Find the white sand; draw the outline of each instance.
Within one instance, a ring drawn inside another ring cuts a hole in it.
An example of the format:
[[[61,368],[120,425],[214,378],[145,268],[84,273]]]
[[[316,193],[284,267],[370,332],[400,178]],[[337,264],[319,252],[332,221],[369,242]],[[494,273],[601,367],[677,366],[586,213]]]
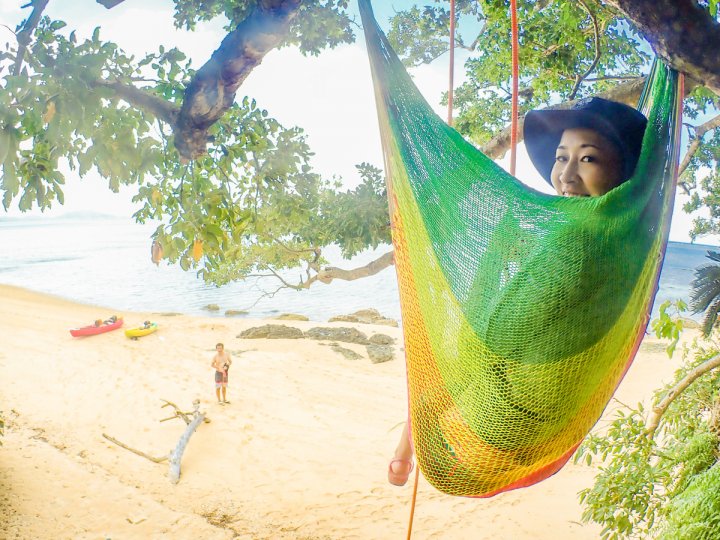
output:
[[[398,339],[396,360],[373,366],[362,346],[341,344],[364,355],[362,360],[346,360],[322,342],[307,340],[242,340],[235,337],[242,330],[268,321],[123,313],[127,328],[148,319],[160,322],[159,332],[133,342],[120,331],[84,339],[71,338],[67,329],[115,313],[112,309],[86,306],[13,287],[0,286],[0,382],[0,407],[8,424],[0,453],[0,538],[113,539],[386,539],[405,538],[413,483],[397,489],[386,482],[386,469],[405,417],[405,374],[398,328],[337,323],[327,326],[355,326],[366,334],[385,333]],[[456,498],[439,493],[421,479],[413,529],[415,539],[598,539],[600,527],[582,524],[577,492],[593,483],[594,469],[570,464],[555,476],[535,486],[483,500]],[[103,432],[149,454],[161,457],[174,447],[185,426],[180,420],[159,422],[170,414],[160,399],[171,400],[187,410],[197,397],[212,423],[202,424],[190,441],[182,463],[182,477],[176,486],[167,481],[167,463],[155,464],[103,439]],[[654,389],[670,378],[677,362],[669,360],[656,340],[648,338],[616,397],[629,405],[648,398]],[[218,340],[234,355],[228,397],[232,403],[221,407],[215,400],[210,362]],[[283,321],[287,325],[306,329],[318,323]]]

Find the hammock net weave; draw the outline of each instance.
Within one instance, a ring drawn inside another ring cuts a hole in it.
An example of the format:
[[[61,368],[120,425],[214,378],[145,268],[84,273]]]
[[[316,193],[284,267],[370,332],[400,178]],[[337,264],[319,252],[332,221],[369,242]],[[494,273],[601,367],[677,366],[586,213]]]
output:
[[[384,155],[406,351],[410,425],[418,463],[428,482],[447,494],[483,497],[535,483],[559,471],[598,419],[632,361],[647,326],[667,240],[677,165],[677,74],[656,61],[639,105],[649,119],[639,163],[632,178],[602,197],[566,198],[539,193],[520,183],[443,122],[421,96],[374,19],[368,0],[359,0],[372,69]]]

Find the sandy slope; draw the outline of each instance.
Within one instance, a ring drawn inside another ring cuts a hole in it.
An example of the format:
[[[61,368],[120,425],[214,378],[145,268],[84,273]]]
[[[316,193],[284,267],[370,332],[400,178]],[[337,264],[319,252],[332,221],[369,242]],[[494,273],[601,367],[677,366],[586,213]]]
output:
[[[0,407],[8,424],[0,453],[0,538],[277,539],[404,539],[412,487],[395,488],[387,484],[385,472],[405,414],[404,373],[400,344],[396,361],[372,365],[362,346],[346,345],[364,355],[363,360],[347,360],[320,342],[308,340],[240,340],[237,333],[262,321],[123,313],[131,327],[149,318],[162,325],[156,334],[131,342],[120,331],[82,340],[69,337],[68,327],[114,313],[109,309],[86,306],[12,287],[0,286],[0,382]],[[413,535],[417,539],[597,539],[599,528],[581,524],[576,492],[592,483],[593,469],[571,465],[540,485],[485,500],[454,498],[439,493],[421,479]],[[179,485],[169,484],[166,464],[154,464],[103,439],[102,432],[155,456],[167,454],[185,428],[181,420],[159,422],[169,415],[160,399],[168,399],[189,410],[194,398],[199,398],[212,423],[201,425],[186,450]],[[628,404],[646,398],[661,381],[668,380],[674,368],[656,341],[648,339],[616,397]],[[210,362],[216,341],[223,341],[234,356],[227,407],[215,403]],[[400,338],[398,329],[356,324],[365,334],[384,333]],[[305,329],[317,323],[284,322]]]

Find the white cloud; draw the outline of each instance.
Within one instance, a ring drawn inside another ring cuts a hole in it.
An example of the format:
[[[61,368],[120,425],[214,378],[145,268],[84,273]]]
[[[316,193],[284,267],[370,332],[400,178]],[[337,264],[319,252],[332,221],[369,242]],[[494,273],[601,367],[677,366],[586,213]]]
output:
[[[350,185],[357,183],[356,164],[367,161],[382,167],[382,159],[370,72],[366,53],[357,45],[347,45],[325,52],[318,57],[305,57],[296,49],[280,49],[268,54],[261,65],[253,71],[241,88],[240,94],[254,97],[259,105],[286,127],[297,126],[304,129],[311,149],[315,153],[312,162],[317,171],[327,178],[338,174]]]

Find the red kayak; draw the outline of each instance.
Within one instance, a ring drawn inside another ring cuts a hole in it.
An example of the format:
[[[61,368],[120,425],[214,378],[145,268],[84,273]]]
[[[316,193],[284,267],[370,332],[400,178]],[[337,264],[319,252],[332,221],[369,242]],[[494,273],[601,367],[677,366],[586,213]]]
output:
[[[90,336],[104,333],[118,329],[123,326],[123,318],[118,318],[116,319],[112,318],[106,321],[103,321],[99,324],[95,324],[79,328],[70,329],[70,332],[73,337]]]

